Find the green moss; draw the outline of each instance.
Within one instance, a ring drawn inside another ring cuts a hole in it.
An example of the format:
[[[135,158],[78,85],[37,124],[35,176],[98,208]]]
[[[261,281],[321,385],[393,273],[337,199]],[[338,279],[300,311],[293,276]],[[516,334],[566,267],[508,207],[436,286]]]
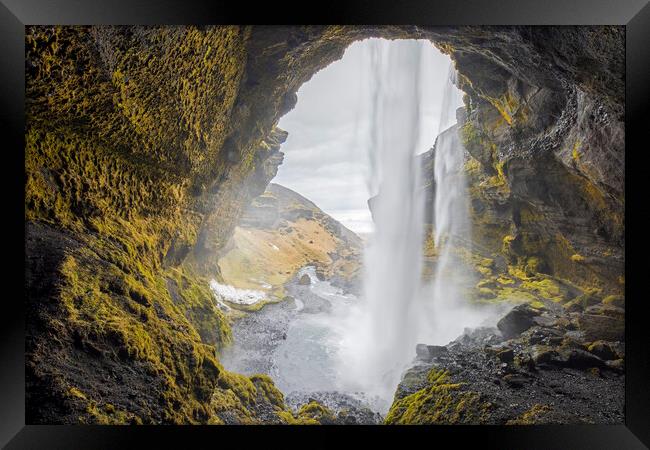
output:
[[[553,410],[552,406],[541,404],[536,404],[516,418],[508,421],[505,425],[533,425],[538,424],[543,422],[543,417]]]
[[[584,262],[585,260],[584,256],[583,256],[579,254],[575,254],[571,256],[571,260],[574,262],[581,263],[579,262]]]
[[[232,334],[228,320],[217,306],[215,297],[209,286],[209,281],[205,278],[196,276],[178,268],[170,268],[165,273],[168,283],[173,283],[178,293],[181,298],[175,301],[176,307],[180,309],[191,324],[195,327],[203,342],[222,348],[232,342]]]
[[[214,354],[232,339],[228,321],[217,307],[206,279],[197,275],[190,263],[179,265],[196,241],[208,209],[194,189],[226,173],[227,162],[219,152],[230,130],[230,118],[246,62],[246,29],[239,27],[28,27],[26,31],[26,77],[25,220],[42,222],[74,237],[75,246],[70,246],[58,269],[59,279],[51,304],[50,326],[58,332],[78,335],[79,345],[119,365],[138,367],[145,371],[159,401],[145,406],[141,417],[126,409],[117,396],[106,404],[98,391],[71,383],[64,369],[55,373],[68,389],[64,395],[79,409],[79,420],[88,423],[141,423],[159,419],[166,423],[222,423],[219,413],[231,407],[250,420],[255,420],[257,402],[269,402],[280,409],[280,398],[269,380],[241,378],[224,372]],[[232,189],[253,171],[252,145],[242,157],[252,164],[229,167],[228,183],[220,188],[219,208],[232,207],[243,194]],[[217,210],[225,230],[238,217],[236,212]]]
[[[331,410],[315,401],[312,401],[304,405],[300,408],[295,416],[296,424],[332,424],[335,420],[335,415]]]
[[[492,103],[499,112],[505,121],[510,125],[512,125],[512,116],[514,108],[517,104],[512,101],[512,97],[505,94],[503,98],[496,99],[492,99]]]
[[[464,147],[468,147],[482,145],[482,139],[479,130],[475,127],[471,121],[467,121],[461,128],[460,133],[461,137]]]
[[[462,390],[462,383],[452,383],[447,372],[434,369],[429,372],[428,377],[429,386],[394,402],[385,419],[385,424],[477,424],[485,422],[487,413],[490,407],[489,403],[483,401],[478,393]]]
[[[251,380],[256,387],[259,393],[261,393],[266,403],[273,405],[280,409],[285,409],[284,396],[280,390],[276,388],[271,378],[268,375],[258,374],[250,377]]]
[[[544,279],[539,279],[524,281],[521,285],[522,288],[530,291],[545,299],[549,299],[558,302],[566,300],[566,294],[557,281],[550,278],[542,278]]]
[[[624,307],[625,305],[625,297],[622,295],[610,295],[605,297],[602,301],[603,304],[610,305],[620,307]]]
[[[576,139],[571,152],[574,163],[578,163],[580,159],[581,156],[579,152],[579,149],[581,145],[581,141],[580,139]]]
[[[546,268],[546,263],[539,257],[534,256],[530,257],[526,260],[525,269],[526,275],[533,276],[538,273],[545,272]]]

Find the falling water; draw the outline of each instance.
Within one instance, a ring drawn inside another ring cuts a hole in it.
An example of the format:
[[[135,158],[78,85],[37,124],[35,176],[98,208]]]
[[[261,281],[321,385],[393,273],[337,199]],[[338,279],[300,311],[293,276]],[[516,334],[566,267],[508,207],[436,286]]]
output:
[[[414,360],[416,343],[445,344],[460,335],[464,327],[479,325],[485,316],[469,305],[463,294],[467,282],[465,269],[454,251],[460,246],[471,247],[471,229],[468,214],[467,188],[463,169],[465,154],[458,133],[456,110],[461,103],[460,92],[454,85],[455,72],[451,69],[444,91],[438,134],[434,148],[434,174],[422,174],[421,158],[416,155],[420,132],[421,111],[420,78],[426,76],[421,69],[421,56],[424,43],[416,41],[389,42],[376,40],[367,47],[370,64],[368,77],[372,111],[369,152],[371,166],[370,191],[376,194],[370,203],[375,227],[375,231],[364,253],[364,283],[362,296],[359,300],[331,291],[329,283],[317,281],[314,272],[308,292],[298,292],[294,308],[284,304],[267,307],[249,325],[253,332],[241,332],[237,350],[221,356],[228,369],[246,373],[270,373],[287,395],[333,391],[361,399],[376,411],[386,412],[405,368]],[[434,276],[428,284],[423,281],[423,259],[424,223],[434,223],[434,239],[437,255]],[[435,188],[433,220],[426,220],[424,202],[427,197],[423,181],[433,177]],[[332,310],[303,315],[303,301],[316,301],[331,300]],[[226,292],[233,297],[244,295],[248,299],[253,293],[235,290]],[[212,288],[225,292],[226,287],[215,284]],[[304,267],[299,276],[314,270]]]
[[[345,374],[349,382],[358,386],[366,392],[390,399],[404,366],[412,357],[416,336],[412,305],[418,292],[422,260],[422,250],[424,198],[420,188],[419,169],[416,165],[415,151],[419,133],[420,101],[419,83],[422,43],[415,41],[404,42],[397,46],[379,40],[370,47],[372,97],[373,107],[371,148],[373,181],[372,185],[378,193],[370,202],[375,226],[374,236],[365,253],[365,271],[363,301],[357,313],[351,316],[350,331],[342,347]]]
[[[457,109],[461,103],[460,92],[456,87],[456,72],[450,65],[449,76],[444,90],[439,133],[434,148],[434,182],[435,190],[433,226],[433,238],[437,255],[434,276],[430,285],[424,287],[420,299],[424,312],[420,315],[419,340],[431,344],[445,344],[459,335],[465,327],[476,326],[484,320],[484,313],[469,305],[463,288],[472,283],[468,278],[467,270],[454,250],[464,247],[470,250],[472,242],[466,179],[464,170],[465,152],[460,138],[456,115]]]
[[[465,152],[460,139],[456,113],[462,103],[461,93],[456,86],[456,72],[450,64],[448,81],[444,89],[438,135],[434,149],[434,200],[433,235],[437,256],[433,280],[427,284],[422,281],[424,202],[425,197],[420,178],[422,173],[415,156],[415,149],[419,134],[419,118],[420,98],[419,88],[421,43],[411,41],[408,46],[390,46],[377,44],[372,50],[373,114],[371,148],[374,187],[379,193],[371,202],[376,231],[366,251],[363,299],[356,313],[351,316],[350,329],[341,351],[347,380],[367,393],[377,395],[389,404],[403,371],[415,357],[415,343],[445,344],[462,333],[464,327],[480,325],[486,317],[469,305],[463,289],[473,283],[454,250],[460,247],[471,248],[471,228],[469,218],[467,188],[464,170]]]

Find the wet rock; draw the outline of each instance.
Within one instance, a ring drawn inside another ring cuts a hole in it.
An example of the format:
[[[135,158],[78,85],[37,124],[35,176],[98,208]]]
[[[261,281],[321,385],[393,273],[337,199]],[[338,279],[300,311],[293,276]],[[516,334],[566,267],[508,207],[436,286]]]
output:
[[[530,356],[535,366],[553,365],[553,362],[557,360],[559,356],[557,351],[548,346],[542,345],[536,345],[531,348]]]
[[[564,304],[564,308],[569,312],[579,312],[584,310],[584,309],[597,304],[601,301],[594,295],[587,293],[585,293]]]
[[[584,314],[577,319],[578,326],[584,337],[588,341],[606,340],[607,341],[624,341],[624,316],[614,317],[602,314]]]
[[[535,324],[534,318],[539,315],[539,312],[526,304],[516,306],[497,323],[497,327],[505,339],[510,339],[518,336],[523,332],[527,330]]]
[[[624,359],[618,359],[616,360],[610,361],[606,361],[606,366],[610,369],[619,372],[623,372],[625,368]]]
[[[604,361],[595,355],[579,348],[570,348],[562,347],[556,348],[545,346],[535,346],[532,350],[531,355],[532,359],[537,367],[542,368],[556,368],[560,367],[571,368],[580,370],[595,367],[605,367]]]
[[[564,366],[578,369],[582,369],[596,367],[604,367],[605,365],[604,361],[598,357],[586,351],[578,349],[571,349],[567,351],[563,351],[560,353],[561,357],[560,361]]]
[[[348,394],[332,391],[319,391],[311,393],[297,392],[293,392],[287,395],[286,400],[287,405],[300,413],[300,409],[309,416],[318,420],[320,424],[361,425],[374,425],[379,424],[383,421],[381,415],[371,410],[367,405],[364,399],[357,398]],[[327,414],[313,414],[319,412]],[[304,409],[308,405],[312,406]]]
[[[510,363],[514,361],[514,351],[510,348],[501,351],[496,354],[497,358],[506,363]]]
[[[616,306],[612,304],[603,303],[595,305],[586,308],[585,313],[588,314],[604,315],[609,317],[618,318],[618,317],[623,318],[625,314],[624,309]]]
[[[417,357],[423,360],[429,360],[443,356],[447,355],[450,351],[444,346],[431,345],[421,344],[416,344],[416,353]]]
[[[305,275],[302,275],[298,282],[299,285],[310,285],[311,283],[311,279],[308,274],[303,274]]]
[[[605,297],[602,302],[603,304],[618,307],[624,309],[625,307],[625,300],[623,296],[621,295],[612,295]]]
[[[531,371],[535,370],[535,363],[532,357],[527,353],[520,353],[522,354],[515,355],[514,362],[515,367],[525,370]]]
[[[615,360],[620,357],[612,344],[608,342],[604,341],[597,341],[590,344],[586,349],[591,353],[606,361],[611,360]]]
[[[317,277],[320,281],[325,281],[326,279],[326,275],[323,268],[322,267],[318,267],[315,272]],[[332,252],[328,254],[333,261],[338,258],[338,255]]]
[[[497,328],[491,327],[477,327],[475,328],[465,328],[463,334],[449,344],[447,348],[451,349],[457,346],[476,347],[483,348],[486,346],[490,346],[498,344],[503,341]]]
[[[582,303],[574,299],[564,305],[565,309],[569,312],[579,312],[583,310],[584,308]]]
[[[520,388],[524,386],[524,384],[528,383],[528,379],[526,377],[516,374],[507,374],[502,378],[509,387],[516,388]]]
[[[551,345],[557,345],[561,343],[563,338],[561,331],[552,328],[540,327],[535,326],[531,328],[523,333],[522,334],[522,339],[532,345],[538,344]]]

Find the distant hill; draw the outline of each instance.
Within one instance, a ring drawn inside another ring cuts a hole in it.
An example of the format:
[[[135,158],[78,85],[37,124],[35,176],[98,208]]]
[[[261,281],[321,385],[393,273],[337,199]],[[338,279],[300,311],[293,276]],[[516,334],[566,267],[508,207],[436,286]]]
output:
[[[253,200],[252,204],[247,208],[219,260],[219,265],[224,282],[238,288],[255,289],[282,295],[282,285],[292,278],[298,270],[306,265],[315,265],[319,276],[350,291],[357,291],[360,272],[363,242],[356,234],[325,213],[312,202],[292,190],[272,182],[263,194]]]

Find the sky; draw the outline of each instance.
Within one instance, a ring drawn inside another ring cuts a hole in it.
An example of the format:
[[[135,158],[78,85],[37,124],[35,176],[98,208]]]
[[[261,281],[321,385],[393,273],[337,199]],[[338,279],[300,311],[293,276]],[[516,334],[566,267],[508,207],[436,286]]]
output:
[[[280,150],[286,155],[277,175],[272,181],[295,191],[313,202],[320,208],[357,234],[364,235],[372,232],[373,224],[366,200],[376,193],[369,192],[370,163],[368,158],[370,121],[372,116],[369,84],[370,58],[368,50],[371,39],[353,43],[346,51],[343,57],[317,73],[299,89],[297,105],[279,121],[279,127],[290,134]],[[421,57],[421,77],[420,134],[416,153],[425,152],[432,147],[439,129],[443,91],[448,78],[451,59],[441,53],[429,41],[421,41],[423,47]],[[405,41],[382,40],[381,46],[405,46]]]

